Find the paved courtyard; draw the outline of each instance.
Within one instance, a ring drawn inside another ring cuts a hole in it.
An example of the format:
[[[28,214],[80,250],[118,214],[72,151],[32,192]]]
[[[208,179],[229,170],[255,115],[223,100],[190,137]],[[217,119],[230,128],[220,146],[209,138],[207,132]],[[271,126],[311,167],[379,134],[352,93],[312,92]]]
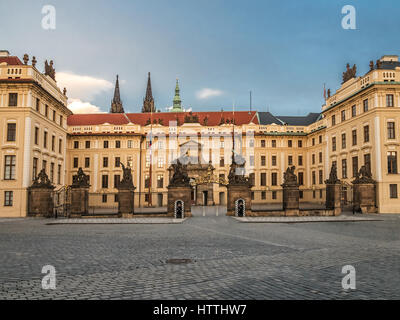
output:
[[[237,299],[400,299],[400,215],[380,215],[381,221],[278,223],[246,223],[224,216],[201,216],[188,219],[181,223],[159,224],[80,224],[48,225],[49,220],[21,219],[0,219],[0,299]],[[342,267],[350,264],[356,268],[356,289],[345,291],[342,287]],[[56,270],[56,290],[42,290],[43,265],[53,265]],[[167,263],[168,259],[191,259],[192,262],[183,264]]]

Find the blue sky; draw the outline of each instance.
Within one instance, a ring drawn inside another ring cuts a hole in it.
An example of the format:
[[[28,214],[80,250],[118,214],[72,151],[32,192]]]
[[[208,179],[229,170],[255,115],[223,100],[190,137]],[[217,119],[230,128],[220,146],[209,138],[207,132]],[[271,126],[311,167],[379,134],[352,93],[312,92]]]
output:
[[[277,115],[301,115],[311,112],[319,112],[323,103],[323,83],[333,91],[339,87],[346,62],[357,64],[359,76],[367,71],[370,60],[375,60],[386,54],[400,54],[399,36],[400,24],[400,0],[377,1],[289,0],[285,1],[187,0],[105,1],[100,0],[78,1],[25,1],[0,0],[0,48],[20,57],[25,53],[36,56],[40,70],[45,59],[54,59],[56,70],[63,78],[62,84],[67,83],[68,97],[96,106],[102,111],[108,111],[113,92],[113,86],[117,72],[122,80],[121,91],[125,112],[140,112],[146,84],[147,72],[151,72],[154,97],[157,109],[163,110],[172,104],[176,76],[180,79],[183,105],[196,111],[231,109],[234,100],[237,109],[247,110],[249,106],[249,90],[253,91],[253,109],[272,112]],[[345,30],[341,28],[342,7],[349,4],[356,8],[357,30]],[[42,7],[48,3],[56,8],[56,30],[41,29]],[[202,98],[198,93],[206,88],[214,90],[214,95]]]

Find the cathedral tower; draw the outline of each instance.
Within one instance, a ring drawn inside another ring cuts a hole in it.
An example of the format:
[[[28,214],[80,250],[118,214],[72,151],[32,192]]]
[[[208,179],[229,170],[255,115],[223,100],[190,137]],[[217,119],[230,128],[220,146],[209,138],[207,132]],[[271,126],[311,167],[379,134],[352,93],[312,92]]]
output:
[[[155,112],[156,112],[154,104],[154,100],[152,95],[151,80],[150,75],[150,71],[148,74],[148,80],[147,84],[146,95],[143,101],[142,113]]]
[[[124,111],[121,99],[120,98],[119,80],[118,75],[117,75],[115,88],[113,100],[112,99],[110,113],[124,113]]]

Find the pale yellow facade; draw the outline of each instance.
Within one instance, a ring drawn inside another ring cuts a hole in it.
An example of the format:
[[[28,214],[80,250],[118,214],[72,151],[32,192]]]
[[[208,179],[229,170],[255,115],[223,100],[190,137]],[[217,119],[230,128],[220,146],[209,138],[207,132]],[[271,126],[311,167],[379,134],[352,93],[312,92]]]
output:
[[[284,171],[291,166],[295,166],[300,186],[300,201],[315,204],[323,204],[325,200],[325,181],[328,177],[332,163],[336,161],[339,179],[343,182],[342,201],[351,201],[351,183],[362,165],[370,166],[373,178],[377,181],[377,204],[379,213],[399,213],[398,186],[400,182],[397,166],[400,141],[400,67],[388,68],[372,68],[365,76],[350,78],[332,96],[327,97],[320,118],[305,125],[292,125],[288,123],[262,123],[258,112],[252,120],[240,125],[225,124],[212,126],[205,123],[161,124],[137,124],[134,114],[121,114],[127,121],[123,124],[108,123],[67,125],[67,117],[72,113],[66,108],[67,98],[52,78],[39,72],[35,67],[23,64],[12,66],[0,62],[0,118],[1,124],[0,139],[1,143],[0,156],[0,216],[5,217],[25,216],[27,209],[27,188],[44,165],[57,190],[72,183],[73,177],[81,167],[90,178],[89,208],[117,208],[117,184],[122,175],[122,164],[132,168],[135,191],[135,207],[165,207],[167,203],[168,182],[170,177],[169,167],[172,161],[185,154],[196,159],[206,168],[211,161],[214,177],[224,180],[228,177],[233,142],[232,135],[235,131],[235,150],[246,159],[246,171],[254,183],[252,190],[252,204],[262,206],[282,203],[281,189]],[[214,183],[212,187],[212,199],[214,205],[226,205],[227,191],[224,185]],[[10,142],[8,124],[15,123],[15,136]],[[397,56],[386,56],[380,59],[381,63],[398,60]],[[202,203],[197,193],[193,192],[193,203]],[[13,196],[12,206],[6,198],[11,190]],[[10,104],[10,99],[14,99],[17,94],[17,105]],[[151,149],[149,142],[150,132],[153,138]],[[15,162],[7,163],[12,155]],[[213,117],[218,114],[210,112],[208,116]]]
[[[72,114],[66,106],[68,98],[62,93],[53,79],[43,74],[31,65],[10,65],[3,61],[0,65],[0,139],[1,143],[0,156],[0,217],[24,217],[27,213],[27,189],[32,183],[34,177],[45,165],[47,173],[57,188],[65,184],[65,167],[67,132],[67,117]],[[8,53],[2,52],[3,58]]]
[[[400,66],[393,69],[373,69],[363,76],[354,78],[345,82],[335,94],[327,99],[322,111],[327,121],[326,137],[326,144],[329,166],[333,160],[337,162],[339,178],[349,183],[353,180],[353,158],[357,160],[357,168],[369,161],[373,179],[377,180],[377,202],[379,213],[400,213],[400,200],[398,196],[398,186],[400,182],[397,166],[400,141],[399,131],[400,117]],[[398,56],[385,56],[381,58],[381,62],[392,61],[398,61]],[[394,160],[391,165],[396,167],[390,174],[388,156],[393,154]],[[347,176],[343,174],[343,161],[347,161]],[[346,135],[346,144],[342,146],[342,135]],[[335,144],[332,139],[336,139],[336,150],[331,144]],[[356,132],[356,137],[353,143],[353,136]],[[392,188],[392,195],[389,193]]]
[[[67,183],[72,184],[72,176],[76,174],[80,166],[90,177],[90,190],[92,201],[90,206],[110,207],[117,205],[113,195],[118,192],[114,181],[122,177],[122,168],[120,162],[133,168],[133,179],[136,189],[135,206],[148,207],[147,195],[149,188],[145,181],[150,175],[150,159],[152,159],[151,179],[152,206],[167,206],[167,187],[170,175],[168,169],[172,161],[188,151],[188,155],[198,157],[198,144],[200,144],[202,164],[207,165],[211,159],[215,177],[227,179],[231,160],[231,153],[233,142],[232,135],[235,131],[235,147],[246,159],[246,172],[254,177],[253,200],[255,204],[277,203],[281,201],[281,186],[284,172],[288,166],[296,165],[296,171],[302,175],[300,189],[304,191],[304,201],[323,203],[326,195],[318,191],[323,188],[326,175],[325,147],[326,143],[324,138],[325,125],[323,119],[309,126],[287,126],[248,124],[239,126],[225,125],[213,127],[187,123],[177,127],[155,126],[141,126],[132,124],[122,125],[114,125],[68,126],[67,164]],[[226,189],[225,185],[213,184],[213,197],[215,205],[226,204]],[[148,144],[150,130],[154,138],[151,153]],[[317,177],[314,185],[310,168],[316,171]],[[189,150],[185,148],[186,143],[191,143],[194,147]],[[311,153],[317,158],[313,164]],[[107,195],[104,203],[101,194]],[[277,195],[272,195],[275,190]]]

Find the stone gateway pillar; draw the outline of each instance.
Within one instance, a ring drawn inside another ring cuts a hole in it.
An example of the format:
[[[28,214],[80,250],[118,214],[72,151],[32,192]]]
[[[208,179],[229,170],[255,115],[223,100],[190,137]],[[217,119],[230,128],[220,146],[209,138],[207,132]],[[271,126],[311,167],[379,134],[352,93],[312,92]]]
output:
[[[283,209],[285,212],[285,216],[299,216],[299,185],[297,179],[297,177],[294,172],[296,166],[291,166],[293,167],[288,167],[284,175],[284,183],[282,184],[283,192]]]
[[[167,206],[168,216],[172,216],[177,217],[177,213],[182,214],[181,218],[187,217],[191,216],[191,193],[192,189],[190,184],[190,180],[187,173],[187,167],[181,163],[178,158],[177,163],[172,164],[170,169],[173,173],[172,177],[167,188],[168,188],[168,204]]]
[[[89,176],[85,174],[80,167],[77,174],[73,176],[73,183],[70,187],[71,197],[71,201],[70,212],[69,217],[74,218],[80,218],[84,215],[88,214],[89,192],[90,184],[88,183],[89,179]]]
[[[55,186],[53,186],[46,173],[44,169],[42,169],[33,183],[28,189],[28,216],[43,217],[49,218],[53,217],[54,213],[54,204],[52,196]]]
[[[132,172],[130,167],[126,167],[121,163],[123,171],[123,177],[118,186],[118,211],[119,217],[128,218],[133,217],[134,211],[134,192],[135,188],[133,184]]]
[[[333,210],[333,215],[337,216],[341,214],[341,185],[340,181],[337,177],[337,168],[335,163],[333,163],[329,177],[329,179],[325,181],[326,185],[326,209],[329,210]]]
[[[191,216],[191,187],[179,186],[168,186],[168,206],[167,210],[168,212],[168,216],[173,216],[179,218],[177,215],[180,213],[182,214],[181,218],[187,217]],[[183,206],[183,210],[181,209]]]
[[[239,216],[239,212],[238,201],[243,200],[242,204],[245,209],[246,215],[251,212],[251,189],[248,185],[242,184],[243,185],[237,184],[233,184],[229,183],[227,186],[227,215],[234,216]]]
[[[227,192],[227,215],[232,216],[246,215],[251,213],[251,190],[252,184],[249,177],[245,176],[245,159],[238,155],[235,156],[232,152],[232,161],[228,177]]]
[[[377,213],[376,198],[376,181],[372,179],[371,173],[366,166],[362,166],[359,171],[355,180],[352,182],[353,186],[353,209],[358,212],[365,213]]]

